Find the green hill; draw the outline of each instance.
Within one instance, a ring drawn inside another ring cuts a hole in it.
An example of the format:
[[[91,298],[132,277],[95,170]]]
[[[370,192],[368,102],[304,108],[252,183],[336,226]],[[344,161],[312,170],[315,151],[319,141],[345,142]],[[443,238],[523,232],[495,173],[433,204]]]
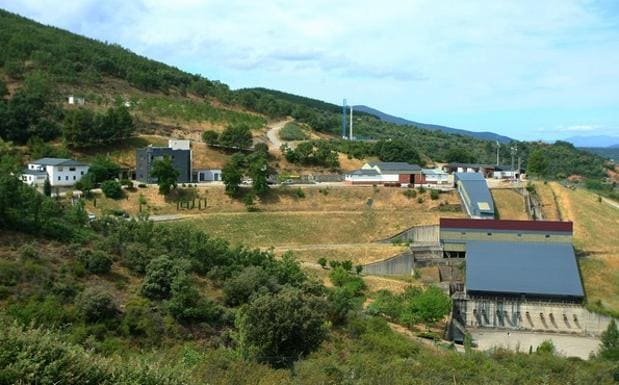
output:
[[[95,111],[101,115],[111,108],[127,108],[134,120],[135,132],[143,134],[159,133],[165,136],[174,133],[196,138],[206,129],[220,131],[229,125],[243,124],[254,130],[263,128],[268,119],[282,119],[288,116],[326,135],[321,148],[329,147],[357,158],[381,155],[381,149],[368,142],[345,142],[340,139],[341,127],[340,106],[305,97],[262,88],[232,90],[221,82],[185,72],[179,69],[135,54],[119,46],[90,39],[56,28],[40,24],[19,16],[0,10],[0,77],[3,100],[0,105],[0,138],[22,144],[37,138],[47,141],[61,140],[68,121],[79,122],[71,111],[77,107],[66,103],[66,96],[75,95],[86,99],[83,108]],[[494,163],[497,150],[492,142],[469,137],[390,123],[366,113],[358,113],[354,119],[354,131],[359,138],[398,142],[396,148],[412,147],[423,161],[450,161]],[[596,178],[605,176],[604,159],[560,142],[552,145],[541,143],[513,142],[518,145],[518,155],[526,168],[530,152],[540,149],[544,167],[537,169],[540,176],[555,178],[575,174]],[[90,142],[106,143],[123,138],[94,129],[95,134],[106,135]],[[511,159],[510,145],[502,145],[501,159]],[[86,120],[96,126],[97,116]],[[124,113],[108,111],[108,116]],[[128,135],[132,131],[121,128]]]

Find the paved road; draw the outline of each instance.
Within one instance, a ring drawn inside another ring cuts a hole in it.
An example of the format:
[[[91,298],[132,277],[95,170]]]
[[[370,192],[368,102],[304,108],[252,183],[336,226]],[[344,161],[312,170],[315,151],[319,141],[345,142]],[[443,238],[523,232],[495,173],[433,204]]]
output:
[[[528,352],[530,346],[533,351],[545,340],[552,340],[558,353],[565,356],[570,356],[588,359],[590,353],[597,351],[600,343],[599,339],[589,337],[548,333],[513,331],[508,332],[504,330],[499,331],[495,330],[483,330],[479,329],[471,332],[474,342],[476,342],[479,350],[487,350],[492,348],[501,346],[513,350],[518,349],[522,352]]]
[[[154,222],[162,222],[180,220],[186,218],[186,215],[178,214],[164,214],[160,215],[150,215],[148,218]]]

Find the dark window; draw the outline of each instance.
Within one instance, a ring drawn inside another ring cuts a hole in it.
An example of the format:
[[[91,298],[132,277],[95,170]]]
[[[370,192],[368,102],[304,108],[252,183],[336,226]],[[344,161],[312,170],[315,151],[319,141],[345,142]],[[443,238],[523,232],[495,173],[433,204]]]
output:
[[[466,235],[466,232],[461,232],[461,235]]]
[[[520,233],[517,234],[518,237],[522,237],[522,234]]]
[[[546,233],[545,238],[550,238],[550,236],[551,235],[547,234]]]
[[[74,171],[77,169],[75,167],[71,167],[70,166],[69,171]]]
[[[58,181],[62,180],[61,179],[60,175],[59,177],[58,175]]]
[[[65,176],[65,180],[68,181],[68,176]]]
[[[76,180],[76,176],[73,176],[73,180]]]
[[[488,236],[492,236],[492,233],[490,232],[487,233]]]

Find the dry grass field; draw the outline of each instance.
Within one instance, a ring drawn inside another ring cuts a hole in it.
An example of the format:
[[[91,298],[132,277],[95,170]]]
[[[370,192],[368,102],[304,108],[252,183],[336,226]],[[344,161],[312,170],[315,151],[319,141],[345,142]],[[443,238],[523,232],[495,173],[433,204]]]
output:
[[[495,205],[495,209],[497,213],[497,218],[501,219],[522,220],[527,220],[528,216],[523,196],[513,189],[490,189]]]
[[[586,292],[590,303],[600,302],[603,306],[615,312],[619,312],[619,210],[598,201],[595,194],[582,190],[570,190],[552,181],[549,186],[555,194],[560,205],[561,217],[565,220],[574,220],[574,242],[577,249],[582,250],[585,256],[579,259],[582,274]]]
[[[555,196],[552,188],[547,184],[540,182],[535,182],[534,185],[542,207],[542,214],[545,220],[561,220],[560,212],[555,201]]]

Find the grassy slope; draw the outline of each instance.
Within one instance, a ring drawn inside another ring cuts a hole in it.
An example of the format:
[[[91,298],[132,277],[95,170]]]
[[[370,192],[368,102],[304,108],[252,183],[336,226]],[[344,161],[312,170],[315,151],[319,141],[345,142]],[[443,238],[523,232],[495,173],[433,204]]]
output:
[[[491,192],[495,205],[495,209],[500,219],[528,220],[528,216],[523,197],[519,193],[512,189],[492,189]]]
[[[568,190],[557,183],[553,182],[548,185],[556,195],[560,205],[561,217],[565,220],[570,220],[574,221],[575,246],[587,255],[579,260],[586,292],[590,303],[600,301],[603,306],[615,312],[619,312],[619,210],[597,201],[596,195],[584,190]]]

